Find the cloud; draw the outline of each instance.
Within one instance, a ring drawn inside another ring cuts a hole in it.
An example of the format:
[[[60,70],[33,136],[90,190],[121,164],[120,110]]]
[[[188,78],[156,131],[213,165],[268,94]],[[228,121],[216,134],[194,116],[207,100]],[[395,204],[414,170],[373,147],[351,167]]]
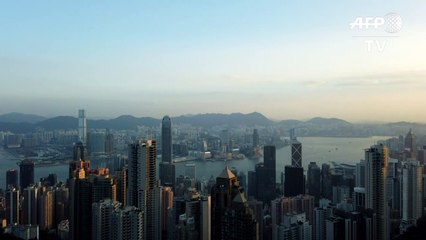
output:
[[[425,83],[424,79],[426,79],[426,72],[397,72],[395,73],[387,73],[379,74],[365,75],[349,77],[345,77],[336,79],[334,85],[338,87],[357,86],[386,86],[409,85],[420,85]]]
[[[328,84],[329,82],[330,81],[322,80],[312,80],[308,81],[304,81],[301,83],[303,86],[310,87],[320,87]]]

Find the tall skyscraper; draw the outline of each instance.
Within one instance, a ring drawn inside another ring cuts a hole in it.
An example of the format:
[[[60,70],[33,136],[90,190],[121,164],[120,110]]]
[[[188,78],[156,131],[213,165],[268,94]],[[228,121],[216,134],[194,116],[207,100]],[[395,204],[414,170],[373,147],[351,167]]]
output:
[[[291,154],[292,166],[301,168],[302,166],[302,145],[299,141],[295,140],[293,140],[291,144]]]
[[[385,240],[389,239],[388,220],[389,220],[388,211],[386,185],[386,181],[388,169],[388,148],[381,144],[379,145],[371,146],[370,148],[365,150],[365,161],[366,167],[365,172],[366,208],[374,210],[376,214],[376,221],[374,225],[375,233],[374,239],[378,239]]]
[[[34,184],[34,165],[33,161],[29,160],[24,160],[19,163],[20,168],[20,186],[21,190],[22,190],[29,186],[29,185]]]
[[[289,197],[291,197],[296,196],[301,194],[305,194],[305,183],[303,169],[304,168],[292,166],[285,166],[284,175],[285,179],[284,186],[284,196]]]
[[[114,211],[118,211],[121,205],[119,202],[113,201],[110,199],[106,199],[96,203],[92,203],[92,240],[112,240],[112,231],[113,227],[112,220]]]
[[[20,223],[19,212],[19,211],[20,191],[18,189],[14,188],[9,188],[6,192],[6,220],[8,225],[17,223],[18,224]]]
[[[38,224],[38,196],[39,196],[38,192],[38,188],[33,185],[30,185],[22,191],[23,197],[24,197],[22,203],[22,218],[21,220],[23,224],[30,224],[34,225]]]
[[[409,224],[416,225],[417,220],[422,216],[423,210],[423,165],[421,165],[416,161],[411,161],[407,162],[404,162],[402,168],[402,190],[401,188],[402,199],[401,203],[402,205],[401,214],[402,220]]]
[[[321,190],[321,180],[320,182],[321,176],[321,170],[315,162],[311,162],[308,167],[307,176],[307,185],[308,191],[310,195],[314,196],[315,200],[315,205],[318,206],[319,198],[320,200]]]
[[[136,206],[144,212],[145,226],[145,239],[160,239],[161,235],[160,210],[159,206],[161,193],[158,187],[156,172],[156,144],[155,140],[149,140],[145,141],[139,140],[129,146],[129,152],[128,165],[129,169],[128,202],[128,206]]]
[[[410,129],[405,138],[405,149],[407,158],[415,159],[417,154],[417,151],[416,138],[412,130],[413,129]]]
[[[167,240],[172,234],[169,230],[171,226],[170,225],[172,218],[172,217],[173,201],[174,195],[171,187],[163,187],[161,192],[162,196],[161,198],[162,202],[161,207],[161,223],[162,239]]]
[[[80,109],[78,112],[78,133],[79,139],[82,143],[87,144],[87,128],[86,113],[84,109]]]
[[[112,234],[111,239],[129,240],[133,240],[148,239],[144,237],[144,220],[145,222],[143,211],[133,206],[128,206],[124,208],[114,211],[112,217],[112,228],[111,230]]]
[[[54,197],[52,188],[43,187],[40,189],[41,195],[40,193],[38,201],[39,213],[39,225],[41,230],[47,230],[47,231],[53,228],[54,228],[54,217],[55,219],[54,210]]]
[[[70,181],[70,240],[83,239],[90,240],[92,236],[91,232],[92,228],[92,204],[104,199],[109,199],[116,200],[116,186],[114,180],[107,175],[99,171],[103,174],[91,174],[86,176],[84,168],[80,168],[78,173]]]
[[[171,120],[169,116],[164,116],[162,120],[161,137],[162,162],[165,162],[172,163],[172,125]]]
[[[73,159],[74,161],[78,161],[83,160],[83,161],[88,160],[88,153],[86,144],[81,141],[77,141],[79,142],[74,143],[73,150]]]
[[[252,239],[253,240],[259,240],[259,225],[257,221],[256,222],[256,217],[252,209],[248,205],[243,193],[239,191],[227,209],[222,217],[222,222],[221,235],[219,239],[244,240]]]
[[[161,186],[165,186],[172,187],[173,189],[177,186],[175,186],[176,179],[175,172],[176,174],[175,166],[173,163],[165,162],[160,162],[159,166],[160,182]]]
[[[8,169],[6,173],[6,188],[4,189],[8,189],[10,185],[11,186],[14,188],[18,188],[18,173],[17,169]]]
[[[121,203],[124,206],[126,206],[127,202],[127,196],[128,176],[128,169],[126,168],[123,169],[118,171],[116,171],[115,178],[116,176],[117,194],[117,201]]]
[[[257,129],[253,129],[253,137],[252,135],[253,139],[252,141],[253,143],[253,148],[258,147],[259,145],[259,134]]]
[[[231,206],[233,199],[236,197],[240,190],[239,191],[240,186],[237,178],[227,166],[222,172],[216,179],[216,183],[213,187],[211,192],[212,208],[211,212],[212,214],[212,239],[221,239],[221,235],[223,226],[222,216],[224,216],[227,208]]]
[[[262,163],[256,164],[255,173],[255,185],[256,190],[254,191],[255,195],[254,195],[257,200],[263,201],[264,204],[270,205],[270,202],[275,198],[276,194],[275,195],[276,189],[276,150],[275,146],[269,145],[264,147],[264,162]]]

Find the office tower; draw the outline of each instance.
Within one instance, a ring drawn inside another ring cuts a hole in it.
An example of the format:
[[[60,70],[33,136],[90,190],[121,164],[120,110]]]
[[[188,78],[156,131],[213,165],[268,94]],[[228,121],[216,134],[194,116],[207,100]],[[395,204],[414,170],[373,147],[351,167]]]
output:
[[[321,174],[321,196],[324,198],[331,200],[332,198],[332,187],[331,178],[330,165],[325,163],[323,165],[322,163]]]
[[[253,144],[253,148],[255,148],[259,146],[259,136],[258,129],[253,129],[253,137],[252,135],[253,141],[252,139]]]
[[[185,176],[186,176],[192,179],[196,179],[196,166],[197,165],[189,163],[191,164],[185,164]]]
[[[255,168],[254,179],[252,173],[249,173],[249,179],[250,185],[254,184],[255,188],[254,193],[251,189],[249,194],[253,194],[256,199],[261,201],[265,204],[270,205],[270,202],[275,198],[276,184],[276,151],[275,146],[268,145],[264,147],[264,162],[256,164]]]
[[[370,148],[365,150],[365,159],[366,167],[365,172],[366,208],[374,210],[376,214],[376,221],[373,227],[376,230],[374,238],[385,240],[389,239],[388,222],[388,209],[386,195],[387,197],[386,188],[386,182],[388,167],[388,148],[381,144],[370,147]]]
[[[22,207],[22,217],[21,222],[24,224],[30,224],[34,225],[38,224],[38,196],[39,198],[38,188],[33,185],[30,185],[22,191],[23,196]]]
[[[54,228],[54,217],[55,219],[54,210],[54,197],[52,188],[43,187],[40,189],[40,193],[38,201],[39,217],[39,221],[40,229],[43,230],[47,230],[47,231],[53,228]]]
[[[165,162],[160,162],[159,167],[160,180],[160,184],[163,186],[168,186],[173,188],[174,189],[175,188],[176,180],[175,174],[176,172],[175,166],[173,163]]]
[[[112,133],[111,134],[107,128],[106,132],[105,143],[105,152],[109,154],[112,154],[114,151],[114,135]]]
[[[360,162],[356,164],[356,170],[355,174],[356,174],[355,178],[356,182],[355,186],[358,187],[365,187],[365,160],[360,160]]]
[[[33,161],[29,160],[24,160],[19,163],[20,168],[20,189],[24,189],[29,186],[29,185],[34,184],[34,165]]]
[[[301,194],[305,194],[305,183],[304,179],[303,168],[292,166],[285,166],[284,175],[285,173],[284,192],[284,196],[289,197],[296,196]]]
[[[216,179],[216,184],[212,188],[211,195],[212,207],[211,211],[212,217],[211,219],[212,223],[212,239],[220,239],[222,231],[223,224],[222,219],[227,209],[231,204],[233,200],[239,192],[239,183],[237,178],[231,171],[227,166],[222,172]]]
[[[302,168],[302,145],[299,141],[295,140],[293,140],[291,144],[291,154],[292,166]]]
[[[248,205],[243,193],[242,192],[238,192],[227,209],[222,217],[222,225],[220,239],[245,240],[250,239],[255,240],[259,240],[259,227],[255,215],[253,211]]]
[[[18,173],[17,169],[8,169],[6,173],[6,188],[4,189],[8,189],[10,185],[13,188],[17,188],[18,186]]]
[[[412,130],[413,129],[410,129],[405,138],[405,145],[406,157],[410,159],[416,159],[417,149],[416,142],[416,138]]]
[[[160,192],[157,185],[156,168],[156,144],[155,140],[149,140],[145,141],[139,140],[129,146],[129,154],[128,165],[129,169],[128,202],[128,206],[136,206],[144,212],[144,219],[146,219],[145,226],[145,239],[158,239],[161,237],[160,210],[159,206]]]
[[[92,230],[91,232],[93,240],[112,240],[112,230],[114,227],[112,223],[113,213],[121,207],[120,203],[110,199],[106,199],[92,204]]]
[[[402,172],[402,187],[401,191],[402,197],[402,208],[401,210],[402,220],[410,224],[416,225],[417,220],[422,216],[423,208],[423,166],[416,161],[411,161],[403,163]]]
[[[308,167],[307,178],[307,183],[308,193],[313,196],[314,196],[315,200],[315,205],[318,206],[319,198],[320,200],[321,190],[321,180],[320,182],[321,176],[321,169],[317,166],[315,162],[311,162]]]
[[[83,144],[87,144],[87,129],[86,114],[85,110],[81,109],[78,112],[78,133],[79,139]]]
[[[256,197],[257,195],[256,177],[256,171],[248,171],[248,184],[247,195],[249,198],[252,197]]]
[[[127,202],[127,196],[128,176],[128,171],[125,167],[124,169],[117,171],[116,170],[115,178],[116,176],[117,195],[117,201],[121,203],[124,206],[126,206]]]
[[[169,116],[164,116],[162,120],[161,137],[162,162],[165,162],[172,163],[172,125],[171,120]]]
[[[88,153],[87,149],[86,144],[81,141],[74,143],[73,150],[73,160],[76,161],[84,160],[88,160]]]
[[[6,192],[6,220],[8,225],[17,223],[18,224],[20,223],[19,212],[19,207],[20,193],[18,189],[16,188],[9,188]]]

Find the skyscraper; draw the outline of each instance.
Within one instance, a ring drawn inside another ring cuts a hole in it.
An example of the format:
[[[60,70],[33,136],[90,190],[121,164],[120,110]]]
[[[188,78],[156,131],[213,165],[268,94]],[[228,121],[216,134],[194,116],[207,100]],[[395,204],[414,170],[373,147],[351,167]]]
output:
[[[258,145],[259,147],[259,134],[257,129],[253,129],[253,137],[252,135],[253,139],[252,141],[253,143],[253,148],[257,147]]]
[[[211,191],[212,208],[211,212],[212,216],[212,239],[221,239],[222,228],[223,226],[222,217],[225,213],[228,207],[230,207],[234,198],[236,197],[239,192],[239,183],[237,178],[227,166],[222,172],[216,179],[216,183],[213,187]]]
[[[385,240],[389,239],[388,222],[388,211],[386,187],[386,181],[388,169],[388,148],[381,144],[379,145],[371,146],[370,148],[365,150],[365,163],[366,167],[365,172],[366,208],[375,210],[376,216],[376,221],[374,224],[375,234],[374,239],[378,239]]]
[[[275,146],[269,145],[264,147],[264,162],[262,163],[256,164],[255,173],[255,180],[254,178],[255,188],[254,195],[257,200],[263,201],[264,204],[270,205],[270,202],[275,198],[276,182],[276,151]]]
[[[257,223],[255,215],[253,211],[249,206],[242,192],[238,192],[227,209],[222,217],[222,222],[221,235],[219,239],[242,240],[249,240],[247,239],[258,240],[259,238],[259,224]]]
[[[165,186],[172,187],[174,190],[175,186],[176,179],[175,172],[176,174],[175,166],[173,163],[165,162],[160,162],[159,166],[160,182],[161,186]]]
[[[421,165],[416,161],[410,161],[408,162],[404,162],[402,168],[402,190],[401,188],[402,202],[401,200],[402,205],[401,214],[402,220],[410,224],[416,225],[417,220],[422,216],[423,208],[423,165]]]
[[[172,125],[171,120],[169,116],[164,116],[162,120],[161,137],[162,162],[165,162],[172,163]]]
[[[158,186],[156,174],[156,144],[155,140],[149,140],[145,141],[139,140],[129,146],[129,152],[128,165],[129,169],[128,202],[128,206],[136,206],[144,212],[145,226],[145,239],[160,239],[161,235],[160,210],[159,205],[161,195]]]
[[[22,191],[23,197],[24,197],[22,203],[22,210],[23,214],[21,220],[23,224],[32,224],[34,225],[38,224],[38,196],[39,196],[38,192],[38,188],[33,185],[30,185]]]
[[[284,192],[284,196],[289,197],[291,197],[296,196],[301,194],[305,194],[305,183],[303,169],[304,168],[292,166],[285,166],[284,175],[285,173]]]
[[[307,178],[307,186],[309,194],[315,197],[315,205],[318,206],[318,202],[320,197],[321,191],[321,180],[320,182],[321,176],[321,170],[317,165],[315,162],[311,162],[308,167]]]
[[[20,168],[20,186],[21,190],[22,190],[29,186],[29,185],[34,184],[34,165],[33,161],[29,160],[24,160],[19,163]]]
[[[293,140],[291,144],[291,153],[292,159],[291,157],[292,162],[292,166],[298,167],[301,168],[302,166],[302,145],[299,141],[295,140]]]
[[[417,151],[416,138],[412,130],[413,129],[410,129],[405,138],[405,145],[406,157],[408,158],[415,159],[417,154]]]
[[[84,109],[80,109],[78,112],[78,133],[79,139],[82,143],[87,144],[87,126],[86,117],[86,113]]]
[[[14,188],[9,188],[6,192],[6,216],[7,224],[13,224],[17,223],[18,224],[20,223],[19,214],[19,208],[20,192],[18,189]]]
[[[6,188],[4,189],[8,189],[10,185],[11,186],[14,188],[17,188],[18,186],[18,173],[17,169],[8,169],[6,173]]]

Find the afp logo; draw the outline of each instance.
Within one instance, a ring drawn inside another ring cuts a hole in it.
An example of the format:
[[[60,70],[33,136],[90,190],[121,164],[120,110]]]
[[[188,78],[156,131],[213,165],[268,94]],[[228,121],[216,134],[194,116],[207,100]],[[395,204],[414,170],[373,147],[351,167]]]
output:
[[[388,33],[396,33],[400,31],[402,27],[402,19],[400,15],[396,13],[389,13],[382,17],[358,17],[351,23],[350,24],[350,28],[353,29],[361,29],[359,30],[367,29],[365,30],[372,29],[376,29],[384,28],[384,30]]]

